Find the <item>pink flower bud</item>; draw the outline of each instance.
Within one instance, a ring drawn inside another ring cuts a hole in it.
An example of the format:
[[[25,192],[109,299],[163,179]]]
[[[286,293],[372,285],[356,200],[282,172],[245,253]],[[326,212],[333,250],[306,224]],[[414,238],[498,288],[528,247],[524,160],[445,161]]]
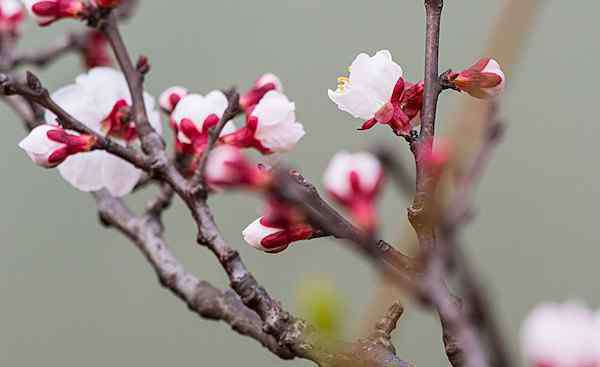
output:
[[[242,233],[245,241],[252,246],[262,251],[269,253],[278,253],[286,249],[291,243],[308,239],[312,236],[314,232],[313,228],[305,224],[298,224],[285,228],[279,228],[271,224],[265,217],[261,217],[249,225]]]
[[[19,27],[22,22],[24,18],[24,14],[22,4],[17,0],[0,0],[0,32],[7,32],[15,34],[18,33]]]
[[[114,8],[118,6],[121,2],[123,0],[94,0],[97,6],[103,8]]]
[[[26,152],[33,162],[43,167],[50,168],[56,167],[71,155],[84,152],[90,151],[96,142],[95,137],[87,135],[76,135],[70,134],[60,127],[51,125],[40,125],[31,131],[30,134],[19,143],[19,147]]]
[[[377,158],[371,154],[367,153],[360,153],[352,154],[345,152],[340,152],[335,155],[331,161],[324,175],[324,184],[326,189],[335,200],[349,210],[356,223],[362,228],[367,231],[371,231],[375,229],[377,222],[377,218],[375,206],[375,200],[380,190],[384,175],[381,164]]]
[[[77,0],[23,0],[32,15],[39,25],[46,26],[62,18],[77,18],[83,15],[85,11],[85,5],[83,1]]]
[[[227,187],[230,188],[241,186],[245,186],[258,189],[263,188],[270,182],[271,175],[248,160],[239,149],[231,146],[221,145],[211,151],[207,164],[205,174],[206,181],[211,185],[221,188]]]
[[[159,98],[159,104],[166,112],[171,113],[175,109],[177,105],[180,101],[182,99],[188,94],[188,90],[186,88],[178,86],[174,86],[169,88],[162,93]]]
[[[194,145],[198,148],[202,147],[206,144],[209,129],[216,125],[219,121],[228,105],[227,97],[220,91],[213,91],[205,96],[197,94],[188,94],[181,98],[177,104],[171,116],[172,121],[177,130],[177,139],[183,144]],[[224,128],[222,134],[227,134],[235,131],[235,126],[230,122]]]
[[[565,304],[544,304],[533,310],[524,322],[521,333],[522,347],[525,355],[532,367],[567,367],[600,366],[600,314],[594,312],[582,305],[573,303]]]
[[[498,63],[493,59],[487,58],[483,58],[470,67],[458,73],[451,73],[448,77],[455,87],[467,93],[476,98],[483,99],[488,99],[496,97],[504,91],[506,85],[505,76]]]
[[[255,82],[252,88],[247,93],[240,97],[240,105],[245,111],[250,109],[260,102],[267,92],[274,90],[283,93],[283,86],[279,78],[273,74],[269,73],[263,75],[257,80]]]
[[[238,130],[234,133],[225,136],[221,139],[224,143],[236,146],[242,148],[254,148],[264,154],[278,153],[290,151],[305,134],[303,125],[296,121],[295,110],[295,105],[283,94],[272,89],[266,94],[247,116],[245,127]]]

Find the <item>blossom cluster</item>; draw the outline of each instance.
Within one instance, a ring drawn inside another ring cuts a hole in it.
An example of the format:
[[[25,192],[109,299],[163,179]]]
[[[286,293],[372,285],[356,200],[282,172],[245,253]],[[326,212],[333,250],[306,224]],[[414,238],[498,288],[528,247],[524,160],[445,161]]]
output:
[[[149,93],[144,93],[144,101],[150,124],[158,134],[162,134],[161,110],[166,116],[173,133],[175,160],[180,171],[187,178],[195,177],[201,169],[208,188],[213,192],[241,188],[262,193],[266,203],[263,215],[248,226],[242,234],[247,243],[268,253],[281,252],[294,242],[309,239],[322,232],[308,223],[302,212],[273,193],[273,173],[265,163],[257,164],[245,155],[244,150],[252,149],[264,157],[291,151],[305,135],[304,126],[296,119],[296,106],[284,93],[283,83],[275,74],[267,73],[258,78],[249,89],[235,102],[224,91],[194,92],[183,86],[174,86],[165,90],[156,101]],[[46,112],[44,124],[34,129],[19,145],[37,165],[49,168],[56,167],[65,180],[81,191],[108,190],[113,196],[123,196],[133,191],[142,176],[142,171],[130,162],[98,148],[97,142],[101,138],[137,151],[141,144],[134,117],[131,95],[124,75],[111,67],[110,45],[101,31],[91,30],[85,36],[82,54],[87,72],[77,77],[74,83],[52,93],[51,100],[87,127],[86,134],[64,129],[59,118],[50,111]],[[397,136],[412,137],[420,122],[425,86],[422,81],[413,82],[405,78],[402,67],[394,61],[390,51],[383,50],[371,55],[360,53],[351,64],[348,77],[339,77],[337,90],[328,90],[329,98],[342,110],[363,121],[359,130],[368,130],[379,124],[388,125]],[[377,202],[385,180],[385,170],[378,158],[367,152],[351,153],[343,151],[335,155],[325,171],[323,183],[332,200],[342,206],[356,226],[367,234],[373,234],[378,227]],[[105,14],[120,4],[120,0],[22,0],[22,4],[15,0],[0,0],[0,28],[17,34],[25,8],[40,26],[47,26],[66,18],[85,20],[95,14]],[[447,73],[445,83],[476,98],[492,98],[500,94],[505,86],[505,76],[494,59],[482,59],[463,71]],[[438,172],[448,158],[447,144],[433,142],[418,148],[430,150],[421,153],[432,172]],[[213,149],[208,150],[212,130],[226,118]]]
[[[371,56],[364,53],[359,54],[349,68],[349,77],[338,77],[338,85],[335,91],[329,89],[329,98],[342,110],[357,118],[365,120],[359,130],[367,130],[378,124],[388,125],[398,136],[409,136],[412,129],[420,124],[420,115],[423,103],[424,85],[423,80],[415,83],[407,81],[404,77],[402,67],[393,61],[391,53],[387,50],[382,50]],[[486,99],[498,96],[505,88],[505,76],[496,61],[492,59],[486,58],[478,61],[472,66],[460,72],[451,72],[448,77],[448,81],[455,88],[465,92],[476,98]]]

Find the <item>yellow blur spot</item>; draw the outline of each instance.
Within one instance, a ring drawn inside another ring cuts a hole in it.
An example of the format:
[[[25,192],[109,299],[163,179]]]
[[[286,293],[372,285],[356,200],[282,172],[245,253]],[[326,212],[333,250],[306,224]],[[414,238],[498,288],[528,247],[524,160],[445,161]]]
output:
[[[298,310],[302,317],[306,319],[312,324],[323,339],[322,342],[334,342],[343,338],[343,328],[345,320],[345,305],[339,292],[336,288],[334,282],[326,276],[317,276],[301,281],[297,291],[297,300]]]

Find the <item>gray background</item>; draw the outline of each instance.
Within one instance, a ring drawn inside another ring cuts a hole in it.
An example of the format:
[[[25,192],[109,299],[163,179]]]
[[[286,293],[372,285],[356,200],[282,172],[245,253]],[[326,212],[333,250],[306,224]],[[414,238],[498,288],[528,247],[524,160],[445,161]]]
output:
[[[260,348],[256,342],[234,334],[225,324],[200,320],[157,284],[155,276],[133,246],[116,233],[99,227],[90,197],[67,186],[55,172],[37,169],[15,145],[24,134],[17,119],[2,106],[0,218],[0,366],[144,366],[189,365],[309,366],[305,361],[282,362]],[[597,274],[600,177],[597,167],[599,126],[596,115],[598,100],[598,2],[581,1],[548,1],[511,83],[502,111],[511,127],[477,195],[478,219],[468,232],[469,250],[489,284],[506,332],[516,350],[519,324],[530,307],[543,300],[583,298],[596,307],[600,300]],[[145,1],[138,17],[126,27],[126,40],[135,52],[147,54],[154,65],[147,87],[155,95],[172,84],[183,84],[200,93],[235,84],[245,88],[260,73],[271,70],[283,78],[288,95],[297,103],[297,114],[309,133],[289,158],[309,177],[317,182],[331,155],[339,149],[359,150],[378,140],[396,142],[387,129],[377,128],[364,135],[353,131],[359,122],[338,111],[325,95],[358,52],[389,48],[410,79],[418,79],[422,73],[423,15],[421,0],[344,1],[340,0],[180,1]],[[242,244],[240,231],[256,217],[259,201],[236,194],[212,200],[218,220],[227,238],[234,243],[257,278],[292,310],[296,307],[295,292],[303,277],[321,274],[333,279],[348,307],[349,332],[356,330],[378,278],[372,269],[346,249],[326,240],[300,244],[279,256],[264,255]],[[464,67],[477,57],[485,44],[487,30],[499,8],[500,1],[449,1],[446,8],[441,51],[441,67]],[[444,365],[436,320],[410,307],[396,336],[401,357],[423,366]],[[178,257],[197,275],[221,286],[227,283],[209,252],[194,246],[194,230],[185,209],[178,204],[167,216],[168,236]],[[387,239],[402,236],[406,202],[390,189],[383,207]],[[40,74],[52,90],[71,81],[80,69],[74,56]],[[42,46],[75,23],[40,30],[29,23],[26,29],[27,45]],[[440,122],[444,125],[459,100],[464,96],[449,93],[442,98]],[[408,157],[406,147],[398,141],[398,151]]]

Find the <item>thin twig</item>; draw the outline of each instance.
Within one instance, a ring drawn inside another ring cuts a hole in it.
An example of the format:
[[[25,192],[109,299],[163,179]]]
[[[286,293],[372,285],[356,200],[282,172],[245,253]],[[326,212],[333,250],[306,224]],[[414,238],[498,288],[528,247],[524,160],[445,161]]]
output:
[[[100,27],[110,44],[126,79],[128,84],[132,100],[133,119],[136,125],[136,130],[141,141],[144,152],[150,156],[156,166],[161,167],[165,166],[169,160],[166,156],[164,143],[160,135],[154,130],[149,121],[145,105],[143,84],[144,76],[134,65],[120,32],[115,14],[108,14],[106,18]]]
[[[239,103],[239,93],[234,90],[228,91],[228,105],[219,122],[216,126],[210,129],[209,134],[208,142],[197,170],[190,181],[191,192],[195,195],[197,195],[201,193],[205,195],[207,194],[206,186],[204,180],[207,163],[211,152],[215,146],[226,124],[237,116],[241,111]]]

